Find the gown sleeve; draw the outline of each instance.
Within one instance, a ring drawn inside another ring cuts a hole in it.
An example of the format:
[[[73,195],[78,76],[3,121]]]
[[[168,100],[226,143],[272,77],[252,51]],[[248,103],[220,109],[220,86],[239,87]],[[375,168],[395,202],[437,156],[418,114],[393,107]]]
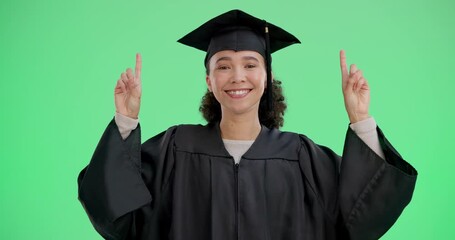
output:
[[[349,128],[346,137],[341,166],[340,173],[339,202],[341,215],[345,226],[351,239],[355,240],[378,239],[393,225],[406,206],[411,200],[415,185],[417,176],[417,172],[414,167],[405,161],[386,138],[380,128],[377,126],[378,137],[385,156],[385,160],[382,159],[374,152]]]
[[[147,186],[143,178],[152,178],[152,176],[143,176],[142,169],[144,167],[150,168],[151,163],[143,166],[142,162],[141,157],[145,155],[149,157],[157,156],[156,159],[145,159],[149,162],[154,161],[158,162],[160,153],[162,146],[166,150],[170,140],[169,134],[164,132],[147,141],[149,146],[148,149],[154,151],[145,153],[141,150],[140,125],[132,131],[128,138],[123,140],[113,119],[106,129],[99,142],[88,166],[81,171],[78,177],[78,197],[97,232],[106,239],[131,239],[135,234],[135,210],[152,203],[154,199],[152,192]]]
[[[339,239],[364,240],[377,240],[392,226],[411,199],[416,182],[417,172],[411,165],[404,160],[385,137],[382,131],[377,127],[378,137],[385,156],[385,160],[380,157],[360,139],[352,129],[348,128],[342,158],[328,148],[314,143],[305,136],[301,135],[302,145],[300,161],[302,171],[313,192],[317,195],[320,203],[324,207],[325,215],[337,226]]]

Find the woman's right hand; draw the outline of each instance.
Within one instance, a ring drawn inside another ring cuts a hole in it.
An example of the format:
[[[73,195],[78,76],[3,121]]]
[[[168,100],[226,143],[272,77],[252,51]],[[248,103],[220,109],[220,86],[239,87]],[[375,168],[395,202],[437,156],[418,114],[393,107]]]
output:
[[[142,61],[141,56],[138,52],[136,55],[136,60],[135,73],[133,74],[131,68],[127,68],[126,71],[121,74],[120,78],[117,82],[114,92],[115,100],[116,111],[121,114],[137,120],[139,114],[142,89],[141,88],[141,73]]]

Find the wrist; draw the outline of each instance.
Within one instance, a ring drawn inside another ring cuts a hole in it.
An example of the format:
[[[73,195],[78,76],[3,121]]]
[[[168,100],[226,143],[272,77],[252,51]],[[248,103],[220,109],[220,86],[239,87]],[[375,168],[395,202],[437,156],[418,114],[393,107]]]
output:
[[[116,115],[120,115],[125,118],[129,118],[135,120],[139,119],[138,118],[138,115],[130,114],[119,111],[116,111]]]
[[[351,124],[353,124],[364,120],[369,118],[371,116],[368,114],[349,114],[349,119]]]

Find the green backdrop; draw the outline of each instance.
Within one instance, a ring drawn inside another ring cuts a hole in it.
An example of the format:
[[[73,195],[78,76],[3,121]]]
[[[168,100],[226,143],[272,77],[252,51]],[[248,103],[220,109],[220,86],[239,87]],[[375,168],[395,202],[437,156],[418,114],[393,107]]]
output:
[[[204,53],[178,44],[176,40],[209,18],[234,8],[238,8],[283,27],[302,40],[303,45],[294,45],[274,55],[274,74],[282,81],[289,105],[284,130],[304,133],[320,144],[327,145],[340,154],[348,121],[342,99],[338,52],[342,47],[347,53],[348,63],[356,63],[369,81],[372,90],[371,113],[394,145],[406,159],[418,169],[419,175],[413,200],[396,223],[382,239],[455,239],[454,176],[455,159],[451,156],[455,141],[454,115],[455,59],[455,4],[449,0],[397,0],[265,1],[145,1],[119,1],[3,0],[0,4],[0,111],[0,188],[0,239],[101,239],[94,230],[77,198],[76,176],[89,161],[98,140],[114,113],[113,88],[121,72],[128,67],[134,67],[135,53],[140,52],[143,57],[143,102],[140,116],[144,140],[174,124],[183,123],[204,123],[197,109],[205,88],[203,63]]]

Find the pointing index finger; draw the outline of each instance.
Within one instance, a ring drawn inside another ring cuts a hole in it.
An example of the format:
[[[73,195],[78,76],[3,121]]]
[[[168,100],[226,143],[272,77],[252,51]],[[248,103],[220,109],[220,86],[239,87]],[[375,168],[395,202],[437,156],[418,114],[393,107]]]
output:
[[[342,50],[340,52],[340,64],[342,76],[343,79],[347,78],[348,74],[346,63],[346,57],[345,52],[346,51]]]
[[[139,80],[141,77],[142,61],[142,59],[140,53],[137,53],[136,56],[136,62],[135,71],[135,75]]]

